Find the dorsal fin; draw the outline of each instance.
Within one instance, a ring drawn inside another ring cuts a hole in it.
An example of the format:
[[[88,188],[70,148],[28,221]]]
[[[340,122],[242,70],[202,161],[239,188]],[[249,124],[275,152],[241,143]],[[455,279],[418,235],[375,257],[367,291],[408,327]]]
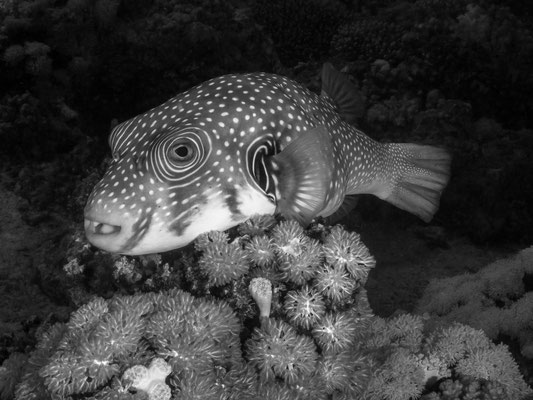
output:
[[[285,217],[297,220],[302,226],[307,226],[316,215],[324,208],[332,174],[332,168],[334,164],[331,140],[325,126],[318,126],[302,134],[278,154],[266,158],[265,162],[268,170],[275,181],[277,206],[276,211]]]
[[[321,79],[322,81],[322,96],[327,95],[335,103],[338,112],[342,117],[347,122],[355,125],[360,118],[365,114],[365,99],[361,92],[356,87],[348,78],[345,74],[335,69],[331,63],[325,63],[323,66]]]

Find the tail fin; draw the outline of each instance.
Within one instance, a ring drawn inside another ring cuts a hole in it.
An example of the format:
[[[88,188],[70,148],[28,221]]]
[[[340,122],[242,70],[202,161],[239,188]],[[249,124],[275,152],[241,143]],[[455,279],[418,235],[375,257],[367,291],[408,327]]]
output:
[[[391,192],[383,199],[400,208],[416,215],[426,222],[430,221],[438,209],[441,194],[448,182],[450,174],[451,155],[447,150],[433,146],[410,144],[387,144],[394,168],[399,172],[395,176]]]

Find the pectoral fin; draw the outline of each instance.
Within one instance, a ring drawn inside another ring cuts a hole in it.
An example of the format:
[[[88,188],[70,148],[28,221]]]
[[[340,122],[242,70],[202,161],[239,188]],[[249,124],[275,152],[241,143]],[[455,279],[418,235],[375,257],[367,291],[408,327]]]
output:
[[[332,144],[327,129],[323,126],[319,126],[303,133],[278,154],[268,157],[265,161],[268,173],[272,176],[276,189],[277,212],[287,218],[297,220],[302,226],[307,226],[311,221],[325,206],[326,195],[331,181],[333,163]]]

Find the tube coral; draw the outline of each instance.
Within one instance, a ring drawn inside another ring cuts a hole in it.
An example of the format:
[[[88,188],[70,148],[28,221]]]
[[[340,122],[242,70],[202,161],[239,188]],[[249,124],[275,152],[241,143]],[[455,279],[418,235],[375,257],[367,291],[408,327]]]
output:
[[[250,283],[249,287],[249,291],[252,297],[258,306],[260,311],[260,318],[269,318],[270,314],[271,305],[272,299],[272,286],[271,282],[267,279],[263,278],[254,278]]]

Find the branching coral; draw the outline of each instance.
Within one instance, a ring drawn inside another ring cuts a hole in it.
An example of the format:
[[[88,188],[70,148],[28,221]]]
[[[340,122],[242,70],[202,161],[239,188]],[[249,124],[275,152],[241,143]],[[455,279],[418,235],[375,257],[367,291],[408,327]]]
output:
[[[331,38],[342,17],[343,9],[343,4],[337,1],[309,0],[273,0],[268,2],[258,2],[254,8],[255,17],[270,34],[283,62],[293,65],[299,61],[318,56],[322,52],[327,52]]]

